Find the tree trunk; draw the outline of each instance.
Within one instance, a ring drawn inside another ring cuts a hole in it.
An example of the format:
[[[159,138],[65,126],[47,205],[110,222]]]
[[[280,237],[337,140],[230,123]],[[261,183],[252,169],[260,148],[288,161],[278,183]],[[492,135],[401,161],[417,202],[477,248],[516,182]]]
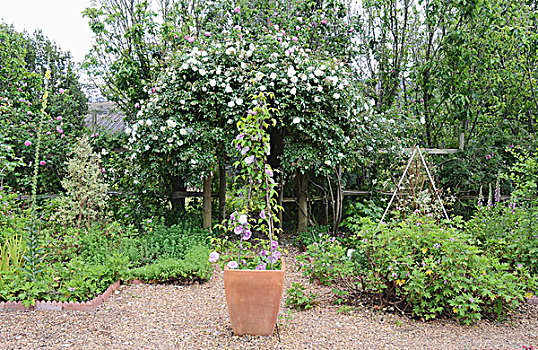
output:
[[[302,232],[306,231],[307,224],[308,220],[308,178],[307,174],[303,174],[298,171],[296,177],[297,175],[297,189],[298,195],[297,193],[298,215],[298,232]]]
[[[207,175],[203,181],[203,229],[211,229],[211,175]]]
[[[223,220],[226,218],[226,172],[225,167],[222,161],[219,165],[219,207],[220,219]]]

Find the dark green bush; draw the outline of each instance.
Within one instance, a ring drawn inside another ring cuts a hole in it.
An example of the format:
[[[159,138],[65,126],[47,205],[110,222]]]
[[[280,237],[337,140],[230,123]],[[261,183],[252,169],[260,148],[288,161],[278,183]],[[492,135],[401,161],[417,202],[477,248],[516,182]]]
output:
[[[379,228],[368,219],[359,220],[354,228],[356,241],[351,250],[329,248],[320,246],[309,249],[305,259],[311,263],[304,266],[306,273],[322,281],[330,281],[352,300],[360,300],[394,308],[404,313],[428,319],[444,316],[454,316],[464,323],[470,324],[488,315],[502,316],[516,308],[523,299],[527,290],[533,288],[535,282],[524,269],[510,269],[509,265],[501,262],[494,256],[485,255],[473,243],[472,237],[460,230],[461,222],[455,219],[453,227],[438,224],[430,218],[413,216],[400,224],[384,225]],[[339,262],[340,266],[331,270],[331,265]],[[349,255],[350,263],[345,262]],[[323,263],[316,263],[320,258]]]
[[[211,275],[211,265],[208,260],[209,254],[209,249],[204,246],[194,246],[188,250],[185,255],[184,259],[168,258],[157,261],[156,263],[130,270],[129,275],[133,278],[138,278],[145,281],[164,282],[175,282],[186,283],[194,281],[208,281]]]

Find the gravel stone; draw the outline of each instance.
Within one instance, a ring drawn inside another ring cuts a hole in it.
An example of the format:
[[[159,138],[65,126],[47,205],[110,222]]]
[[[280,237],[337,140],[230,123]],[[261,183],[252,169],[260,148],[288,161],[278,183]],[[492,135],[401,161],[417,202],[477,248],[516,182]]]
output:
[[[454,320],[440,320],[424,322],[406,317],[382,312],[369,307],[358,307],[345,314],[339,313],[337,306],[331,304],[330,288],[310,284],[299,274],[295,258],[297,251],[291,248],[289,253],[285,255],[287,268],[285,289],[290,288],[292,282],[302,282],[308,290],[318,294],[318,304],[311,310],[301,311],[285,308],[283,299],[279,323],[280,343],[277,331],[271,337],[234,336],[227,313],[222,270],[216,268],[210,282],[186,286],[176,285],[124,285],[94,312],[66,311],[0,311],[0,349],[242,349],[492,349],[521,349],[525,346],[538,346],[538,305],[524,305],[506,321],[502,323],[483,321],[473,326],[462,326]]]

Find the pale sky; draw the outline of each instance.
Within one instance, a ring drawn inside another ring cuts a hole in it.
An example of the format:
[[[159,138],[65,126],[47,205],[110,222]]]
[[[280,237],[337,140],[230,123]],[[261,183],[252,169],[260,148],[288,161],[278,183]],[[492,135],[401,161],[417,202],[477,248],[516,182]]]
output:
[[[17,31],[21,31],[25,30],[31,33],[40,28],[46,36],[64,51],[70,51],[74,61],[80,63],[91,47],[91,40],[93,36],[86,19],[82,17],[82,11],[90,5],[91,0],[0,0],[0,22],[14,25]]]

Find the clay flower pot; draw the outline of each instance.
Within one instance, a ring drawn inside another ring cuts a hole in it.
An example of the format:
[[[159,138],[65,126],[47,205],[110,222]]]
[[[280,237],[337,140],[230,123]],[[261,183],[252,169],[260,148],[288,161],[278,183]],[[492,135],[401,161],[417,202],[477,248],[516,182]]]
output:
[[[281,270],[238,270],[225,267],[224,274],[224,280],[226,299],[232,326],[235,335],[257,335],[268,336],[273,334],[278,315],[282,297],[284,285],[285,271],[285,263],[282,258]]]

